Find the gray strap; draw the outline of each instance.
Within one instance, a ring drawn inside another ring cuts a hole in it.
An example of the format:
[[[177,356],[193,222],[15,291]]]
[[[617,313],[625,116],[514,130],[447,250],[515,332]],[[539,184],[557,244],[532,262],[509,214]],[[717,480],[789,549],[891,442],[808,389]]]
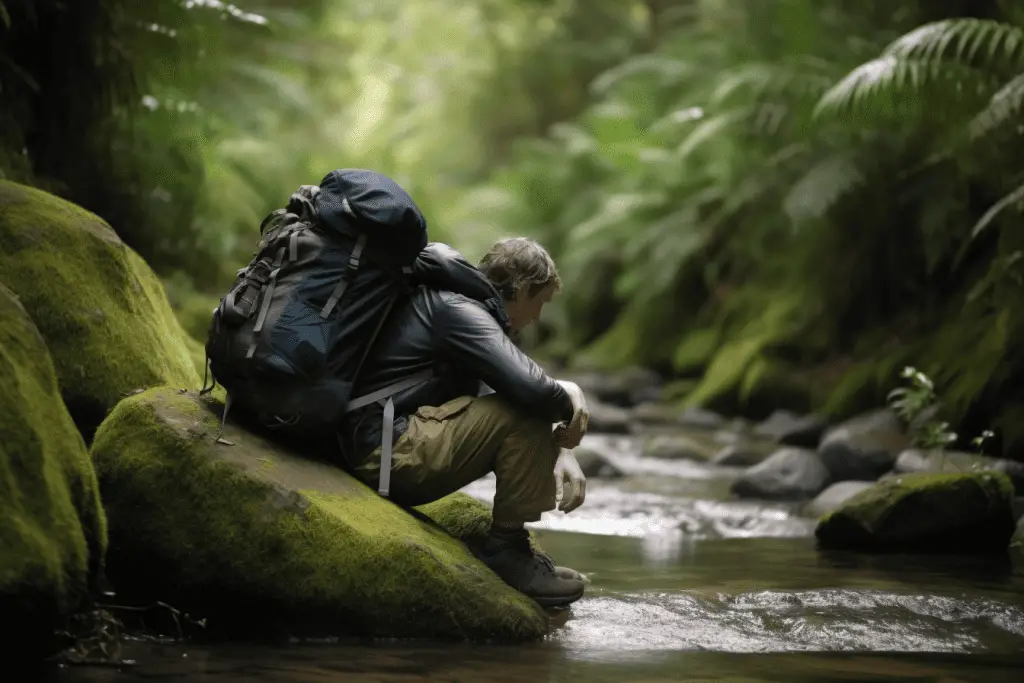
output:
[[[259,334],[262,330],[268,314],[270,305],[276,284],[276,280],[286,251],[285,247],[281,247],[278,251],[273,265],[273,269],[269,277],[268,283],[256,323],[253,329],[254,338],[247,351],[246,358],[249,359],[253,357],[257,343],[257,339]]]
[[[291,233],[289,243],[289,262],[295,262],[298,257],[297,253],[298,249],[298,244],[297,246],[299,230],[296,230]]]
[[[349,401],[344,411],[349,412],[366,406],[392,396],[400,392],[418,385],[433,377],[433,372],[430,368],[416,373],[402,380],[386,386],[383,388]]]
[[[388,497],[389,492],[392,460],[392,448],[394,421],[394,403],[392,398],[388,398],[384,406],[379,483],[378,493],[383,497]]]
[[[364,233],[358,238],[349,260],[349,267],[341,277],[337,285],[320,313],[321,317],[326,319],[335,307],[349,285],[351,274],[358,270],[361,256],[367,240],[367,235]]]

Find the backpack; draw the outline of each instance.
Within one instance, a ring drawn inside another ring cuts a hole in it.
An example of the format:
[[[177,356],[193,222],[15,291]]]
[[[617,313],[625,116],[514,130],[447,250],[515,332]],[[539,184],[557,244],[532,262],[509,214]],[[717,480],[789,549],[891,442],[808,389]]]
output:
[[[285,207],[269,214],[260,225],[261,238],[252,261],[237,273],[236,280],[213,313],[206,345],[208,369],[214,380],[208,388],[205,378],[202,392],[209,392],[219,383],[228,391],[218,441],[223,443],[224,423],[231,405],[242,405],[265,425],[308,436],[335,434],[344,413],[422,382],[426,377],[413,377],[355,402],[349,400],[363,362],[394,303],[408,291],[408,277],[417,256],[427,243],[426,220],[413,200],[396,182],[374,171],[342,168],[329,173],[318,186],[301,186]]]

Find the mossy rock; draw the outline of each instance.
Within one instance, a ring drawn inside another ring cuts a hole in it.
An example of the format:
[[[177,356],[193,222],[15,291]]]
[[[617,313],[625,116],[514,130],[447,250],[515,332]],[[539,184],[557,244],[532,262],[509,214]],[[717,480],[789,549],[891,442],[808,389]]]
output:
[[[121,242],[112,229],[98,216],[43,191],[0,180],[0,281],[16,293],[47,343],[66,406],[87,441],[104,416],[122,397],[136,389],[159,385],[195,388],[200,382],[185,342],[186,336],[170,308],[160,281],[141,257]]]
[[[889,477],[853,497],[834,511],[821,518],[816,530],[816,536],[822,548],[890,552],[941,553],[1005,553],[1015,529],[1013,510],[1014,489],[1009,477],[996,471],[958,474],[911,474]]]
[[[93,580],[99,576],[106,546],[106,523],[94,472],[83,440],[61,400],[54,369],[43,339],[12,291],[0,284],[0,376],[6,378],[0,396],[0,628],[3,632],[3,648],[19,654],[42,654],[49,646],[54,627],[86,599]]]
[[[163,600],[196,616],[207,616],[209,632],[230,635],[263,635],[391,637],[517,641],[542,637],[549,629],[548,617],[536,604],[502,582],[442,527],[464,537],[479,536],[490,522],[486,508],[459,495],[422,508],[441,524],[392,504],[332,464],[304,458],[229,421],[225,437],[235,445],[215,444],[220,404],[162,386],[123,400],[98,429],[92,451],[110,521],[111,547],[107,573],[120,593],[138,598]]]

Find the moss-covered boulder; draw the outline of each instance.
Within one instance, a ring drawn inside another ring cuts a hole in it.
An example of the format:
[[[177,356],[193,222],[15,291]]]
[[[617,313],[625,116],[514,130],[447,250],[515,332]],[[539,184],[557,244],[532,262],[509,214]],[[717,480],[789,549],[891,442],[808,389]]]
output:
[[[194,615],[207,616],[210,631],[234,635],[275,632],[301,636],[380,636],[520,640],[540,637],[549,629],[546,614],[533,602],[507,586],[474,557],[465,546],[423,515],[414,515],[385,500],[331,464],[304,458],[229,422],[225,437],[235,445],[215,444],[220,404],[165,387],[152,389],[122,401],[98,429],[92,451],[110,521],[108,575],[121,594],[166,600]],[[479,533],[490,522],[480,506],[461,496],[423,508],[463,537]]]
[[[958,474],[910,474],[887,478],[856,495],[820,520],[816,530],[816,536],[822,548],[925,553],[978,553],[1005,552],[1015,529],[1013,510],[1014,488],[1006,474],[995,472]]]
[[[193,365],[182,328],[169,307],[162,285],[143,259],[125,245],[102,219],[79,207],[40,190],[0,180],[0,281],[17,294],[47,343],[66,406],[87,440],[109,409],[133,389],[159,385],[197,387],[200,380]]]
[[[57,620],[76,609],[89,590],[91,581],[99,575],[106,544],[106,526],[95,477],[85,445],[60,398],[54,369],[41,335],[12,292],[0,284],[0,377],[5,378],[0,396],[0,623],[5,649],[23,654],[47,648]]]

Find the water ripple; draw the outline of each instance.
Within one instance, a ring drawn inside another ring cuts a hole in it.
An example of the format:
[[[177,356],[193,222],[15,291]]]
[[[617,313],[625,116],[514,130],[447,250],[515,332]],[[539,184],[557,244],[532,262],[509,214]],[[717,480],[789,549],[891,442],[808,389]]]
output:
[[[995,629],[1014,642],[1012,651],[1024,647],[1024,610],[987,599],[964,599],[931,595],[903,595],[873,591],[836,589],[792,593],[767,591],[737,595],[702,596],[684,593],[651,592],[628,595],[609,594],[584,599],[573,607],[573,618],[550,639],[574,651],[613,650],[708,650],[738,652],[835,651],[940,652],[964,653],[985,650],[986,634]]]

